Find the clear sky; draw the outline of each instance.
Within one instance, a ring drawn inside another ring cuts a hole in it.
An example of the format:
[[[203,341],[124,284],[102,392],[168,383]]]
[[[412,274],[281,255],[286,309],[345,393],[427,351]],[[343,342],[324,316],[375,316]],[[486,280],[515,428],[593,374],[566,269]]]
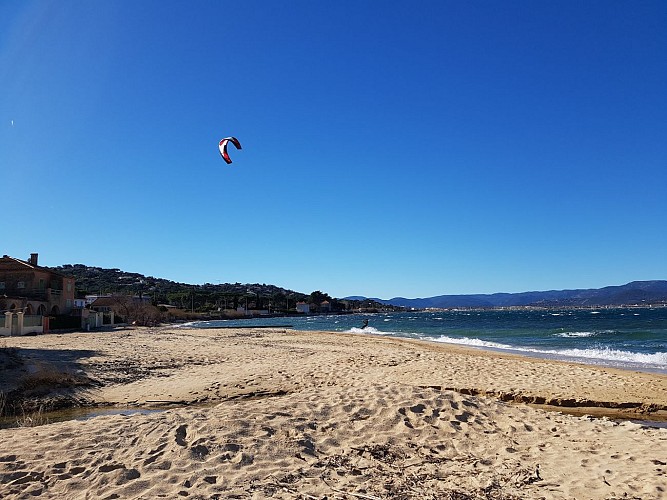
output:
[[[82,264],[114,268],[189,283],[267,283],[307,293],[318,289],[335,297],[362,295],[382,298],[599,287],[667,277],[667,11],[666,1],[452,1],[173,1],[3,0],[0,4],[0,170],[2,174],[0,253],[24,259],[38,251],[41,265]],[[236,135],[244,149],[230,148],[233,164],[227,166],[216,151],[219,139]]]

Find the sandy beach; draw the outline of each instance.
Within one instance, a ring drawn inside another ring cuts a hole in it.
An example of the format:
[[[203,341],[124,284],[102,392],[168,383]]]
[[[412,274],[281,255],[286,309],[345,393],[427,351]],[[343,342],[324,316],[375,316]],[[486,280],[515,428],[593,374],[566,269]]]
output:
[[[115,499],[194,498],[365,499],[477,499],[652,499],[667,498],[667,429],[607,417],[667,420],[667,376],[520,357],[460,347],[364,335],[293,331],[285,328],[255,329],[194,329],[162,327],[0,339],[0,346],[13,354],[1,369],[0,390],[5,395],[41,373],[65,374],[71,383],[56,393],[80,404],[117,410],[112,414],[39,426],[0,429],[0,498]]]

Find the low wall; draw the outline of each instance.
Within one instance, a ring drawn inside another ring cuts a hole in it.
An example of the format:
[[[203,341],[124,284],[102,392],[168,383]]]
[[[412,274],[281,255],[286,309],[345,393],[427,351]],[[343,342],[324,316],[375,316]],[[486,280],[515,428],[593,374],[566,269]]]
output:
[[[35,333],[43,333],[44,329],[44,318],[40,315],[26,315],[22,312],[13,313],[7,311],[4,315],[4,324],[0,328],[0,336],[17,336]]]
[[[22,333],[23,335],[31,333],[43,333],[44,329],[43,324],[43,316],[39,315],[24,315],[23,320],[23,324]]]
[[[13,314],[11,313],[5,313],[3,318],[0,319],[3,321],[0,327],[0,335],[5,336],[11,336],[12,330],[12,324],[13,318],[12,320]]]

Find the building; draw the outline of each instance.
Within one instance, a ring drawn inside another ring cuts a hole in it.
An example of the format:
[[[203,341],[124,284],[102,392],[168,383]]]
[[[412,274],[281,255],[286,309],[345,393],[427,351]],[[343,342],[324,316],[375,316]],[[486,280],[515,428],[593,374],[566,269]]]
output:
[[[70,314],[74,306],[75,292],[75,281],[74,277],[64,275],[38,265],[38,253],[32,253],[29,259],[25,261],[5,255],[0,260],[0,312],[21,312],[27,315],[34,315],[57,316]]]
[[[127,297],[123,295],[99,294],[91,294],[87,295],[86,294],[84,299],[77,299],[77,303],[83,303],[83,307],[109,306],[118,303],[119,301],[118,297]],[[150,304],[152,301],[152,296],[142,294],[131,296],[132,302],[139,303]],[[107,300],[101,300],[103,299],[109,299]]]
[[[310,305],[304,302],[297,302],[296,307],[296,311],[299,313],[305,314],[309,314],[310,312]]]

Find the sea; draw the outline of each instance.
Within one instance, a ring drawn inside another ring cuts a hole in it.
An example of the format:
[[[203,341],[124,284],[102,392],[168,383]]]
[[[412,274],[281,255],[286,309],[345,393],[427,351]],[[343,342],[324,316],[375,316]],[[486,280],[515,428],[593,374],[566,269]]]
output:
[[[456,344],[515,354],[640,371],[667,374],[667,307],[620,307],[600,309],[565,309],[459,310],[330,315],[314,315],[299,317],[274,317],[234,320],[189,322],[188,326],[200,328],[227,327],[250,327],[288,326],[296,330],[318,330],[414,339],[429,342]]]

